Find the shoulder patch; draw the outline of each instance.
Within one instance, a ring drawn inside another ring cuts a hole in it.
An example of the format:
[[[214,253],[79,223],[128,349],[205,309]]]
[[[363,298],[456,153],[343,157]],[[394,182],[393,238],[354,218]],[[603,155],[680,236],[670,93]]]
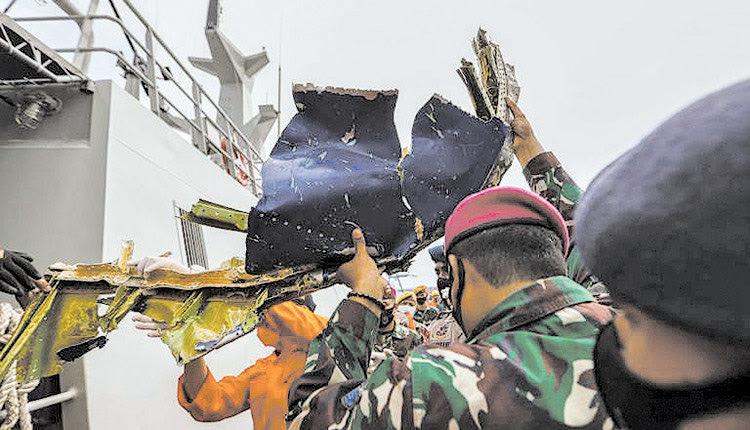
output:
[[[361,388],[357,387],[349,392],[341,398],[341,402],[344,407],[349,410],[353,409],[359,402],[361,398]]]

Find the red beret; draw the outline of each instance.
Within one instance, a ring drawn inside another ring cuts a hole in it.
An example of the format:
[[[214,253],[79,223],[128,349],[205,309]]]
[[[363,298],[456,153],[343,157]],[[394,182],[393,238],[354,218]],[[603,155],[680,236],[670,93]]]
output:
[[[560,238],[563,244],[563,251],[566,256],[569,242],[569,235],[563,218],[557,209],[537,194],[515,187],[498,186],[489,188],[469,196],[460,202],[446,222],[445,231],[445,248],[447,256],[451,247],[461,240],[486,229],[500,225],[515,224],[534,224],[546,227],[554,231]]]

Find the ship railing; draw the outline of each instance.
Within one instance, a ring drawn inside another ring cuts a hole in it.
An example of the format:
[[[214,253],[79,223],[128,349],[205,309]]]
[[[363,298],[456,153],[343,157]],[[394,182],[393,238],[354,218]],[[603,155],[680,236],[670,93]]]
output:
[[[78,23],[88,20],[109,21],[118,26],[134,51],[134,60],[130,61],[118,50],[102,46],[83,48],[53,48],[60,53],[99,52],[114,56],[126,75],[137,78],[137,83],[125,87],[138,98],[140,83],[148,97],[150,109],[167,123],[190,134],[193,145],[208,156],[238,182],[258,197],[261,192],[260,181],[263,158],[236,124],[199,82],[183,61],[178,58],[171,49],[129,0],[121,0],[145,29],[145,35],[142,40],[130,29],[120,17],[104,14],[57,16],[13,17],[16,22],[51,22],[70,21]],[[165,52],[171,63],[177,65],[188,81],[188,86],[179,82],[167,64],[156,58],[154,46]],[[183,97],[194,112],[185,112],[185,104],[181,105],[164,92],[167,85]],[[212,108],[217,118],[211,118]],[[157,69],[162,78],[157,79]],[[170,111],[176,112],[177,116],[171,115]],[[164,84],[160,85],[159,80],[164,80]]]

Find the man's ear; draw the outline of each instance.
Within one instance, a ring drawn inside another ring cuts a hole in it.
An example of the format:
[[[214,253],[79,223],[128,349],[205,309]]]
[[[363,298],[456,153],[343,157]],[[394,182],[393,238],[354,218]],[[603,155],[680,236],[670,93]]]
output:
[[[452,254],[447,255],[447,260],[449,267],[450,265],[449,272],[449,273],[453,274],[454,280],[457,273],[458,267],[458,261],[456,256]]]
[[[456,298],[452,296],[457,291],[459,282],[458,275],[458,260],[456,256],[452,254],[447,255],[447,260],[449,267],[449,272],[450,278],[452,282],[449,293],[449,298],[452,304],[455,304]]]
[[[628,312],[624,309],[621,309],[615,317],[613,323],[617,330],[619,339],[625,343],[631,339],[633,327],[633,324],[638,325],[637,320],[637,315],[635,319],[632,312]]]

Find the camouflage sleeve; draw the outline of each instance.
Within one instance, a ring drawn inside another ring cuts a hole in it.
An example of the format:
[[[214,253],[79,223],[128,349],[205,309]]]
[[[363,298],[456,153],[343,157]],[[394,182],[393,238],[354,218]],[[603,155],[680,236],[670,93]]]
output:
[[[366,381],[354,380],[328,385],[314,393],[302,406],[299,413],[288,428],[293,429],[349,428],[376,428],[389,429],[414,428],[414,400],[412,394],[411,369],[405,362],[391,355],[377,367]]]
[[[573,237],[574,221],[574,210],[583,193],[583,191],[563,168],[560,162],[552,152],[545,152],[533,158],[524,169],[524,174],[531,190],[540,195],[559,210],[566,222],[571,239]],[[599,300],[603,299],[608,296],[606,288],[583,264],[578,250],[573,242],[569,250],[567,260],[568,276],[588,289]]]
[[[532,191],[540,195],[559,210],[568,224],[569,229],[572,229],[573,211],[583,192],[563,168],[560,162],[552,152],[546,152],[536,156],[528,163],[523,172]]]
[[[289,405],[290,417],[299,412],[303,403],[316,391],[329,385],[348,381],[355,382],[354,387],[365,378],[378,327],[378,319],[374,313],[358,303],[345,299],[333,314],[326,327],[312,342],[309,348],[304,373],[292,383],[289,393]]]

